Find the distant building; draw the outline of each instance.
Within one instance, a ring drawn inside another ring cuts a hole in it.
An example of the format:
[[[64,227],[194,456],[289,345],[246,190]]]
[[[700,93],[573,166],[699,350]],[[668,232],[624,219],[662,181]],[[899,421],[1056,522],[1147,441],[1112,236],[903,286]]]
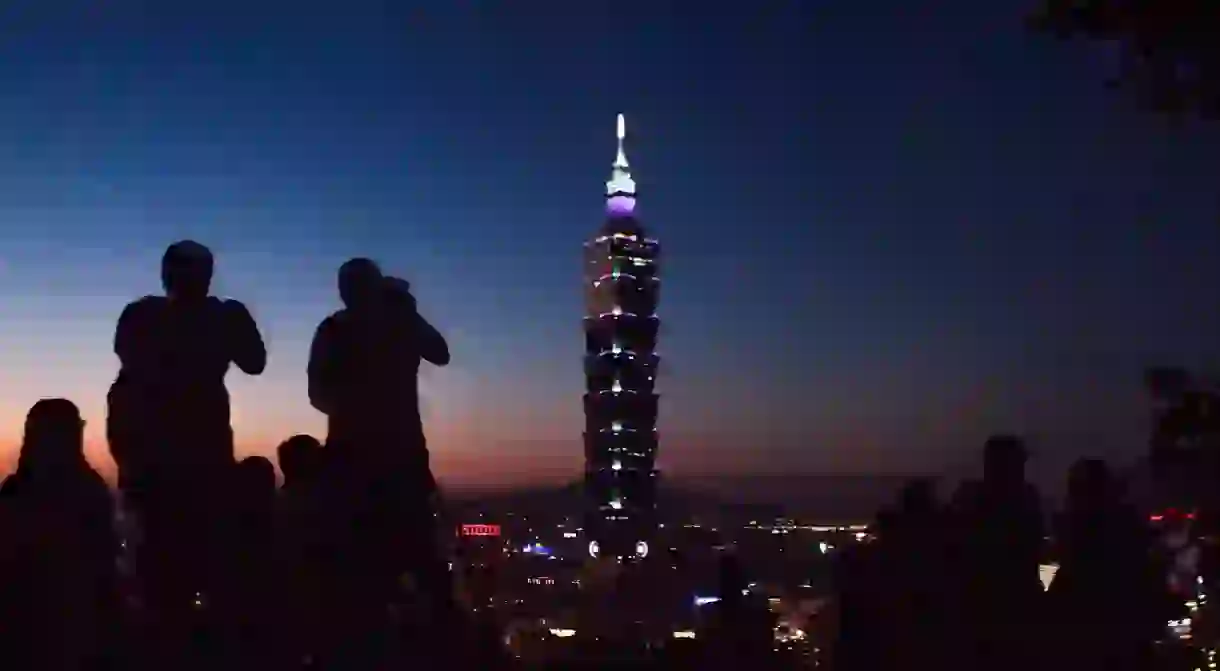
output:
[[[606,185],[606,221],[597,235],[585,244],[587,313],[583,321],[586,340],[585,447],[585,487],[589,506],[585,533],[588,553],[595,558],[643,558],[649,554],[656,527],[656,471],[658,395],[654,392],[658,361],[656,350],[659,322],[656,312],[660,286],[658,275],[659,244],[647,236],[635,215],[636,188],[623,147],[625,124],[622,114],[618,118],[618,150],[611,178]]]

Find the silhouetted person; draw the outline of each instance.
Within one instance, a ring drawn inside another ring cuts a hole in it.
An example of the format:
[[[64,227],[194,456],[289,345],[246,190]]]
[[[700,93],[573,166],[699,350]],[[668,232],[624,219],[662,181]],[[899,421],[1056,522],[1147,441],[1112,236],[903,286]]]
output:
[[[435,547],[433,496],[435,489],[420,417],[417,376],[421,360],[443,366],[449,362],[448,347],[440,333],[420,315],[406,281],[385,277],[371,259],[352,259],[341,266],[337,283],[344,308],[323,320],[314,335],[308,370],[310,404],[328,416],[327,450],[351,516],[350,558],[353,598],[366,601],[361,608],[374,613],[396,593],[397,578],[405,571],[415,573],[416,583],[427,586],[439,609],[451,600],[450,576]]]
[[[837,550],[832,558],[832,571],[837,615],[836,634],[832,651],[832,667],[846,671],[880,671],[886,668],[889,657],[888,646],[893,638],[894,617],[889,608],[893,600],[890,577],[887,573],[885,540],[891,536],[897,523],[898,513],[889,506],[879,511],[871,530],[875,539],[870,542],[849,544]]]
[[[315,657],[319,651],[326,648],[325,640],[330,634],[327,615],[334,610],[332,593],[343,587],[335,581],[340,550],[331,539],[336,535],[332,511],[327,509],[325,457],[321,443],[310,435],[295,435],[276,448],[283,479],[277,504],[277,554],[284,573],[280,581],[279,620],[284,633],[281,643],[290,658],[302,661]]]
[[[283,477],[283,491],[286,493],[316,486],[318,479],[322,474],[324,456],[321,443],[311,435],[300,434],[292,437],[277,446],[277,457]]]
[[[1038,653],[1032,641],[1041,640],[1039,612],[1043,590],[1039,576],[1039,566],[1044,544],[1044,522],[1038,493],[1025,479],[1026,450],[1021,439],[1009,436],[995,436],[988,440],[984,449],[984,471],[982,481],[964,483],[955,496],[955,543],[957,550],[953,571],[962,627],[963,668],[1025,669]]]
[[[209,296],[214,261],[207,247],[186,240],[169,246],[163,258],[161,273],[166,296],[147,296],[126,306],[116,326],[114,350],[120,361],[120,371],[110,391],[107,430],[112,454],[119,467],[120,484],[127,507],[139,517],[144,540],[136,558],[152,620],[160,628],[178,629],[213,602],[221,585],[220,565],[227,486],[234,464],[229,398],[224,380],[230,364],[253,376],[262,373],[266,363],[266,349],[256,324],[243,303]],[[173,647],[169,635],[153,636]]]
[[[100,669],[110,660],[116,640],[118,539],[114,529],[114,505],[103,479],[88,465],[83,452],[83,422],[75,405],[63,398],[37,401],[27,416],[18,467],[0,488],[6,563],[1,577],[5,584],[0,623],[0,636],[6,668],[69,669]]]
[[[237,463],[234,485],[230,493],[235,499],[235,522],[232,539],[236,564],[232,575],[236,589],[235,610],[238,638],[237,649],[242,652],[251,666],[264,668],[274,662],[278,645],[273,634],[274,619],[272,613],[277,595],[276,537],[275,533],[276,493],[276,479],[274,467],[266,457],[250,456]]]
[[[878,607],[888,624],[884,627],[887,641],[882,647],[888,659],[886,667],[909,665],[921,668],[943,668],[944,649],[958,633],[944,626],[951,614],[945,599],[948,582],[946,571],[948,533],[946,516],[940,508],[932,482],[925,480],[913,480],[904,487],[876,543],[880,575],[873,578],[881,591]]]
[[[1050,589],[1049,599],[1055,624],[1054,651],[1056,666],[1084,671],[1111,669],[1118,671],[1148,668],[1154,639],[1162,632],[1166,618],[1161,608],[1164,583],[1152,560],[1152,535],[1135,511],[1126,505],[1104,461],[1085,458],[1074,464],[1069,473],[1067,505],[1058,525],[1060,567]]]
[[[709,657],[707,662],[716,665],[722,664],[727,668],[750,666],[754,668],[767,668],[767,663],[772,661],[774,618],[748,589],[749,583],[742,563],[735,553],[727,552],[719,557],[718,576],[718,595],[720,600],[712,604],[708,611],[711,621],[706,633],[710,644],[704,651]]]

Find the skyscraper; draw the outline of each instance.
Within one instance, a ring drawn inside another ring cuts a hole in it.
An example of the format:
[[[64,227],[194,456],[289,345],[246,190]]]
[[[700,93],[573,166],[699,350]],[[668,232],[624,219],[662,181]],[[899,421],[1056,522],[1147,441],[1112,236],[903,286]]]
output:
[[[597,235],[585,245],[585,277],[587,305],[584,327],[586,343],[585,444],[585,488],[589,508],[585,526],[589,553],[592,557],[643,558],[648,554],[656,525],[656,469],[658,396],[654,391],[658,362],[656,347],[659,325],[656,310],[659,301],[658,242],[648,237],[635,216],[636,188],[624,150],[625,122],[620,113],[617,122],[618,151],[606,189],[606,221]]]

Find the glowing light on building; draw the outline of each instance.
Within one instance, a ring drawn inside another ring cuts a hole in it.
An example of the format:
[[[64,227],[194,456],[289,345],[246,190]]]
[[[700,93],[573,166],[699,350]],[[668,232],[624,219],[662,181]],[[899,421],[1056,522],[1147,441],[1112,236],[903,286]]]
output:
[[[673,638],[678,639],[696,639],[696,632],[691,630],[679,630],[673,632]]]
[[[633,214],[635,207],[635,198],[630,196],[624,196],[620,195],[610,197],[607,201],[607,211],[610,216],[626,217]]]
[[[472,536],[487,536],[496,537],[500,536],[500,526],[493,524],[463,524],[461,528],[461,535],[469,537]]]
[[[1040,581],[1044,588],[1044,590],[1049,590],[1052,583],[1059,568],[1058,564],[1041,564],[1039,567],[1039,575]]]

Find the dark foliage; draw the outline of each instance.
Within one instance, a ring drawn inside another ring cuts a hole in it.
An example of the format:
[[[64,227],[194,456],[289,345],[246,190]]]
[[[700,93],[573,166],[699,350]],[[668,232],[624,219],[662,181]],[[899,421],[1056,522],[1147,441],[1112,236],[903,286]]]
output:
[[[1044,0],[1044,5],[1028,21],[1036,32],[1065,39],[1085,39],[1112,43],[1120,49],[1121,71],[1111,85],[1132,92],[1139,103],[1155,111],[1180,117],[1193,116],[1213,121],[1220,120],[1220,39],[1220,4],[1212,0]]]

